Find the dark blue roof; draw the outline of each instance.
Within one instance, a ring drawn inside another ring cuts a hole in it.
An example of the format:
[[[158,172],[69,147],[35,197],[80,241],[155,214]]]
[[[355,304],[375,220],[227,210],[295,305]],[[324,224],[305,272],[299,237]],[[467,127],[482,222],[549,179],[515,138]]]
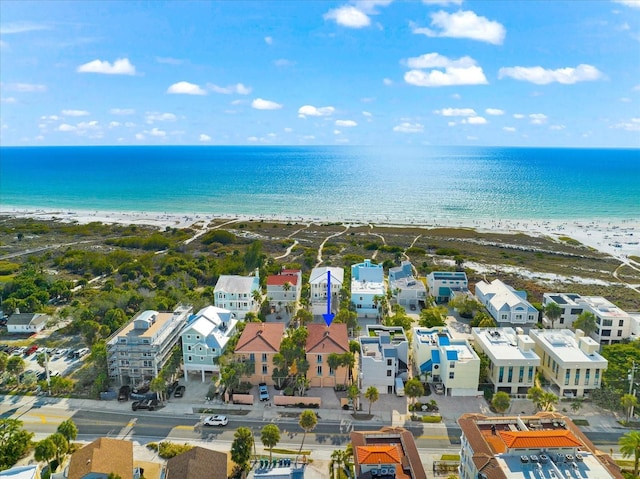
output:
[[[450,350],[446,351],[447,360],[452,361],[457,361],[458,359],[458,352],[455,350]]]

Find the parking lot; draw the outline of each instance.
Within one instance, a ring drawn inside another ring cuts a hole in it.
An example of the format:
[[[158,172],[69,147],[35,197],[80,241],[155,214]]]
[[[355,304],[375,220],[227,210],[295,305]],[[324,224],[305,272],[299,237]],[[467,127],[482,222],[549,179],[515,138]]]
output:
[[[7,344],[0,344],[0,349],[11,356],[18,356],[22,357],[25,363],[23,377],[31,374],[35,375],[37,380],[41,380],[45,379],[45,370],[38,363],[38,356],[42,353],[47,353],[49,370],[51,377],[58,376],[65,376],[78,367],[80,362],[90,351],[86,348],[79,348],[75,349],[65,348],[48,348],[40,347],[36,349],[32,346],[11,346]]]

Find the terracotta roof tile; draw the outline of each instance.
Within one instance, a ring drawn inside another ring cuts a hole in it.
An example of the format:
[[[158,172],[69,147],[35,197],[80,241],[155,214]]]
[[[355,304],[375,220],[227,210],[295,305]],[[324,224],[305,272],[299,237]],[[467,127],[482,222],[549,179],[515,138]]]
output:
[[[307,325],[308,335],[306,343],[306,353],[321,354],[328,354],[333,353],[342,354],[349,351],[349,343],[346,324],[340,323],[334,323],[329,326],[321,324],[311,324]]]
[[[360,446],[356,448],[356,452],[359,464],[401,464],[401,453],[397,445],[376,445],[374,446]]]
[[[292,287],[297,285],[298,276],[294,275],[284,274],[279,275],[272,275],[268,276],[266,282],[267,286],[282,286],[286,283],[289,283]]]
[[[499,431],[500,436],[504,442],[506,447],[510,449],[559,448],[579,447],[583,445],[569,430],[542,430],[540,431]]]
[[[284,335],[284,324],[280,323],[247,323],[235,349],[235,353],[274,353],[279,351],[280,345]]]

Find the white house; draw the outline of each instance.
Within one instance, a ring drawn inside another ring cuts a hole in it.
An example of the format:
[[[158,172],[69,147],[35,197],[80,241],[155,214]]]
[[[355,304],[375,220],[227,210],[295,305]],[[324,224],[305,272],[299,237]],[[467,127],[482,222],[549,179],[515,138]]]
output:
[[[584,306],[576,301],[580,298],[580,294],[564,293],[544,293],[542,303],[543,307],[547,306],[551,303],[555,303],[562,311],[561,316],[552,323],[545,314],[542,321],[545,328],[566,329],[571,328],[573,323],[578,316],[584,312]]]
[[[339,294],[344,282],[344,269],[337,267],[319,267],[312,270],[309,278],[310,290],[310,298],[313,315],[321,315],[327,313],[327,289],[330,282],[331,298],[331,312],[336,313],[339,308]]]
[[[375,386],[381,394],[390,394],[394,392],[395,378],[405,376],[408,370],[409,352],[409,343],[402,327],[390,327],[375,325],[367,325],[366,335],[359,337],[360,349],[359,367],[360,389],[364,391],[371,386]]]
[[[235,314],[236,318],[243,320],[248,312],[257,312],[260,306],[260,301],[256,301],[254,292],[260,292],[259,277],[257,269],[254,276],[225,275],[221,275],[216,284],[214,291],[215,303],[219,308],[226,309]]]
[[[454,293],[468,293],[468,280],[465,272],[437,271],[439,272],[432,272],[427,275],[427,283],[429,294],[434,298],[436,303],[447,303],[451,298]]]
[[[537,322],[538,318],[538,310],[527,301],[525,291],[519,291],[497,279],[489,283],[482,281],[477,283],[475,289],[475,294],[479,302],[481,302],[499,325],[516,325],[531,326]]]
[[[478,392],[478,384],[480,365],[480,360],[477,354],[466,339],[454,339],[448,329],[444,327],[429,328],[414,327],[412,349],[414,373],[417,376],[423,376],[427,382],[442,382],[445,388],[445,393],[450,396],[476,396]]]
[[[411,310],[420,310],[426,303],[427,292],[425,284],[420,280],[415,278],[413,274],[413,268],[411,262],[407,261],[403,261],[399,267],[390,268],[388,275],[389,289],[392,293],[398,304]]]
[[[494,392],[502,391],[511,394],[526,395],[529,388],[535,385],[536,370],[540,363],[540,358],[534,350],[535,343],[529,336],[524,334],[521,328],[517,328],[517,331],[509,327],[504,328],[473,328],[472,332],[475,345],[489,358],[489,379],[494,386]]]
[[[9,316],[6,324],[8,333],[37,333],[45,329],[46,323],[49,319],[49,315],[38,313],[21,313],[17,312]]]
[[[204,382],[206,373],[218,374],[220,369],[217,360],[224,352],[228,342],[235,333],[238,320],[234,317],[230,311],[213,306],[207,306],[199,311],[196,315],[190,318],[181,333],[182,348],[185,380],[188,381],[189,372],[195,372],[200,373],[202,382]]]
[[[351,299],[359,318],[378,318],[380,304],[378,301],[385,297],[384,272],[381,264],[374,264],[368,259],[362,263],[351,265]]]
[[[575,333],[567,329],[557,330],[539,330],[531,328],[529,334],[535,343],[535,351],[541,359],[541,369],[545,377],[550,380],[561,396],[570,397],[582,397],[591,390],[600,388],[603,371],[607,370],[608,361],[598,353],[599,345],[595,340],[589,337],[585,337],[583,332],[578,329]]]
[[[280,274],[267,276],[266,286],[267,296],[270,306],[275,312],[279,312],[283,309],[288,309],[290,313],[295,311],[300,300],[302,285],[302,275],[300,270],[283,269]]]

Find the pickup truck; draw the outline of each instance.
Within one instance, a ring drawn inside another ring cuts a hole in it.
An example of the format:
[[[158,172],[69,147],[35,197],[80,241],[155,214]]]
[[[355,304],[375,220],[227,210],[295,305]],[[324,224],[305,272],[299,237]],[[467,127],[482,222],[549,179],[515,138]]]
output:
[[[266,383],[260,383],[259,386],[259,397],[260,401],[268,401],[270,398],[268,390]]]

